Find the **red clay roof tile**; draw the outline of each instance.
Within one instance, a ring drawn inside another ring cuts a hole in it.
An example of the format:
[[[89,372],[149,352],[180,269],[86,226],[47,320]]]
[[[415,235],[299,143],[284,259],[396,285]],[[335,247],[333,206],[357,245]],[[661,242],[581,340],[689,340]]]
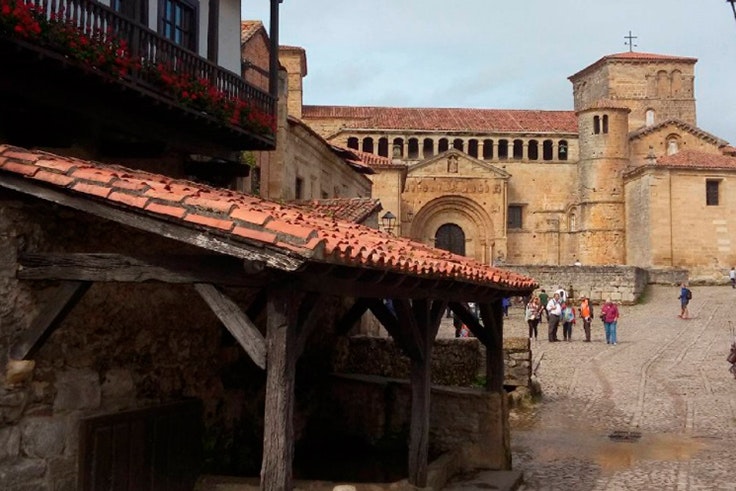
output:
[[[314,106],[304,105],[303,110],[304,121],[336,118],[347,120],[342,126],[345,130],[358,129],[398,129],[459,131],[507,133],[526,132],[544,133],[559,132],[576,134],[578,132],[577,119],[574,111],[511,110],[495,109],[449,108],[411,108],[344,106]]]
[[[334,198],[329,199],[302,201],[294,202],[294,205],[299,206],[323,215],[327,217],[357,223],[361,223],[374,213],[381,210],[380,200],[373,198]]]
[[[694,168],[725,169],[733,170],[736,169],[736,157],[719,154],[714,154],[692,150],[683,150],[675,154],[661,157],[657,159],[657,166],[664,166]]]
[[[263,245],[301,256],[306,261],[348,265],[362,265],[368,268],[400,272],[424,278],[453,279],[486,287],[529,291],[538,285],[532,278],[494,268],[465,257],[459,256],[401,237],[395,237],[371,228],[311,212],[296,206],[284,205],[223,189],[211,188],[204,185],[110,165],[62,157],[39,151],[31,151],[0,144],[0,186],[5,175],[28,176],[30,170],[36,171],[33,182],[43,182],[84,196],[107,197],[109,206],[118,207],[124,204],[126,209],[203,229],[235,244],[243,240],[252,245]],[[199,213],[193,205],[205,200],[212,205],[208,214]],[[118,191],[120,179],[125,179],[125,192]],[[70,163],[72,167],[64,166],[62,162]]]

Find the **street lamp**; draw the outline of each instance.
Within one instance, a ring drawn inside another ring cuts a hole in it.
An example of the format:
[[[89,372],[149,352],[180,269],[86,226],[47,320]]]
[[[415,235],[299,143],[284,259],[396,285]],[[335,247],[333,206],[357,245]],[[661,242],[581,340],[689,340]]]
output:
[[[387,211],[381,218],[382,225],[384,230],[389,234],[393,234],[393,230],[396,224],[396,216],[389,211]]]

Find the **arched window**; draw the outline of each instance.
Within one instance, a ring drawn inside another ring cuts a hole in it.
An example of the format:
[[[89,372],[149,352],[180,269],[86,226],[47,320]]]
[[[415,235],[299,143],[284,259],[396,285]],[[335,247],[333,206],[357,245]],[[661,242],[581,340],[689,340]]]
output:
[[[646,126],[651,126],[655,124],[655,110],[650,108],[646,110],[645,117],[645,122]]]
[[[678,95],[682,90],[682,75],[681,71],[677,70],[673,70],[671,74],[671,94],[674,96]]]
[[[543,145],[543,160],[548,161],[553,160],[553,144],[552,140],[544,140]]]
[[[498,141],[498,159],[500,160],[504,160],[508,159],[508,140],[502,139]]]
[[[390,157],[389,152],[389,143],[388,138],[384,137],[380,138],[379,137],[378,146],[378,155],[385,157]]]
[[[600,117],[596,115],[593,119],[593,128],[594,134],[599,134],[600,132]]]
[[[669,75],[666,71],[662,70],[657,73],[657,95],[661,97],[666,97],[670,96],[670,80]]]
[[[468,151],[467,153],[471,156],[475,158],[478,158],[478,140],[474,139],[472,139],[468,141]]]
[[[539,158],[539,152],[538,141],[536,140],[530,140],[528,144],[528,159],[531,160],[538,160]]]
[[[439,227],[435,235],[435,247],[439,249],[446,250],[459,255],[465,255],[465,235],[461,227],[452,223],[446,223]]]
[[[573,232],[577,231],[577,219],[575,211],[573,211],[575,210],[571,211],[569,215],[568,220],[569,232]]]
[[[434,154],[434,142],[433,140],[429,138],[425,138],[423,142],[423,157],[425,158],[432,157]]]
[[[458,150],[460,151],[464,151],[464,142],[463,140],[458,138],[453,140],[453,148]]]
[[[608,132],[608,115],[603,115],[602,120],[602,133],[607,134]]]
[[[566,140],[560,140],[558,143],[558,159],[562,161],[564,161],[568,159],[568,144]]]
[[[354,137],[349,137],[347,141],[347,146],[352,149],[359,150],[359,142],[358,138]]]
[[[519,139],[517,139],[513,141],[513,159],[518,160],[522,160],[523,158],[523,141]]]
[[[493,140],[487,139],[483,141],[483,151],[482,160],[492,160],[494,156],[494,144]]]
[[[667,137],[667,144],[666,155],[672,155],[676,154],[679,150],[679,137],[675,135],[672,135]]]
[[[362,151],[368,153],[373,153],[374,151],[374,142],[373,138],[369,137],[365,137],[363,140],[362,145]]]
[[[410,138],[408,141],[408,158],[411,159],[418,159],[419,155],[419,150],[418,139],[416,138]]]
[[[439,140],[438,147],[438,153],[446,152],[449,148],[449,143],[447,138],[443,138]]]
[[[393,157],[396,158],[403,158],[404,156],[404,140],[401,138],[394,138],[393,143]]]

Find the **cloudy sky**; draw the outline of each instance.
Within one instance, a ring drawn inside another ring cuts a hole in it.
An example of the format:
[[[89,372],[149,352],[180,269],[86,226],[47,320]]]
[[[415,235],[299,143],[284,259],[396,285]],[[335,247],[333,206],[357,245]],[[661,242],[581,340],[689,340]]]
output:
[[[736,145],[736,21],[726,0],[561,0],[555,1],[533,0],[284,0],[280,9],[280,44],[305,47],[309,71],[304,84],[304,104],[327,105],[365,105],[411,107],[454,107],[532,109],[572,109],[572,87],[567,77],[606,55],[629,50],[624,38],[630,31],[636,36],[634,51],[694,57],[699,60],[696,66],[696,88],[698,127]],[[243,17],[269,23],[269,0],[242,0]]]

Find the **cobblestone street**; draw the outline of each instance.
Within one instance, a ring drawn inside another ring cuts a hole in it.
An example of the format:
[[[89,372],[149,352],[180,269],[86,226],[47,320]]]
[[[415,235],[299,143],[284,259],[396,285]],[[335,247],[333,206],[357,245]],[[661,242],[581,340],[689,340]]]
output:
[[[726,360],[731,342],[729,320],[734,319],[736,291],[728,287],[694,287],[689,320],[679,319],[678,287],[653,286],[649,288],[642,304],[622,307],[618,330],[618,346],[606,345],[601,320],[593,320],[593,342],[585,344],[580,323],[573,329],[573,342],[547,343],[546,325],[540,325],[539,341],[532,343],[535,360],[539,360],[537,375],[543,391],[542,401],[530,408],[512,412],[512,438],[513,468],[524,472],[524,490],[736,490],[734,467],[736,454],[736,383]],[[527,336],[521,306],[513,306],[505,325],[505,336]],[[614,433],[630,439],[623,442],[610,437]]]

